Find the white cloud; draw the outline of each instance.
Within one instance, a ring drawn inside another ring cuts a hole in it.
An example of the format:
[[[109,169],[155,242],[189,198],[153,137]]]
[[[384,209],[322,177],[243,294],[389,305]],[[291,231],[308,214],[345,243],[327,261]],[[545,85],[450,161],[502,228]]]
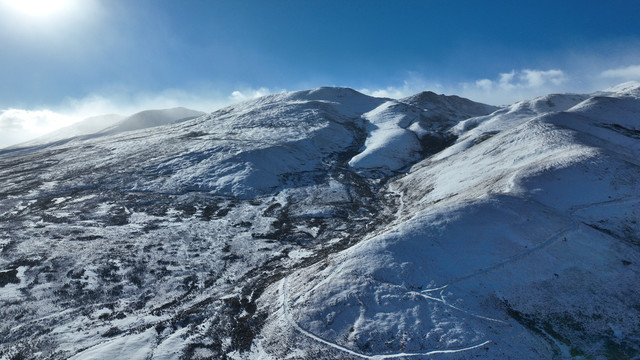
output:
[[[477,87],[484,90],[485,91],[490,91],[493,87],[493,81],[492,81],[488,79],[480,79],[481,80],[477,80],[475,83]]]
[[[553,92],[561,91],[569,80],[569,76],[564,71],[557,69],[541,70],[523,69],[500,73],[493,79],[483,78],[470,82],[452,83],[447,85],[443,85],[437,82],[425,80],[423,76],[416,73],[411,73],[408,78],[399,86],[391,86],[375,89],[364,88],[359,91],[369,95],[380,97],[387,97],[397,99],[409,96],[427,90],[433,91],[437,93],[453,94],[469,98],[475,101],[498,105],[508,104],[521,100]]]
[[[512,70],[508,72],[500,73],[493,79],[485,78],[480,79],[473,82],[464,82],[452,87],[452,92],[461,96],[467,97],[473,100],[496,105],[502,105],[554,92],[563,92],[570,87],[570,78],[563,70],[555,69],[544,70],[530,69],[524,69],[520,70]]]
[[[555,69],[543,71],[526,69],[522,71],[520,76],[522,80],[526,81],[527,86],[531,88],[540,87],[544,86],[550,83],[554,85],[560,85],[567,80],[566,76],[563,71]]]
[[[410,91],[406,85],[401,87],[395,87],[391,86],[381,89],[372,90],[365,88],[359,90],[360,92],[371,96],[385,98],[390,98],[397,99],[405,97],[411,94],[411,89]]]
[[[103,114],[114,113],[129,115],[144,110],[170,108],[180,106],[208,112],[215,110],[230,103],[228,95],[220,91],[209,89],[190,91],[179,89],[166,89],[157,93],[147,92],[134,92],[126,89],[116,88],[97,94],[91,94],[82,98],[69,98],[62,104],[54,108],[56,111],[80,118]]]
[[[248,100],[252,99],[271,94],[272,92],[266,88],[262,87],[257,89],[250,89],[236,90],[232,92],[229,98],[231,100],[234,102],[239,102]]]
[[[388,86],[384,88],[374,89],[364,88],[357,90],[360,92],[372,96],[377,97],[397,99],[407,97],[426,90],[437,91],[443,91],[443,86],[436,82],[431,82],[426,80],[420,75],[416,73],[410,73],[408,79],[404,80],[402,86]]]
[[[632,65],[630,66],[617,68],[613,69],[609,69],[601,72],[600,76],[607,78],[616,78],[622,80],[640,80],[640,65]]]
[[[72,117],[48,110],[34,110],[8,109],[6,110],[0,110],[0,148],[14,144],[26,141],[30,139],[47,133],[61,127],[69,125],[77,120]]]
[[[513,71],[499,74],[497,80],[483,79],[475,80],[475,87],[485,91],[491,91],[495,90],[510,91],[517,89],[533,89],[560,85],[566,81],[567,77],[563,71],[555,69],[549,70],[537,70],[526,69],[519,71]],[[466,84],[467,88],[470,85]]]
[[[32,110],[12,109],[0,110],[0,131],[24,131],[38,133],[45,133],[57,128],[68,125],[74,122],[74,118],[48,110]]]
[[[516,86],[512,83],[515,76],[515,72],[513,69],[511,72],[507,73],[502,73],[499,75],[499,79],[498,81],[499,87],[506,90],[510,90],[514,88]]]

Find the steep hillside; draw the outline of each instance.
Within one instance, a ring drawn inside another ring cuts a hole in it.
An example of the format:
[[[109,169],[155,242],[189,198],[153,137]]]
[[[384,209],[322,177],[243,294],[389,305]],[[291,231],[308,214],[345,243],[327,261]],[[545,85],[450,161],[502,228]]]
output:
[[[636,357],[639,353],[640,288],[637,281],[640,268],[640,162],[640,102],[637,85],[632,90],[591,96],[555,95],[523,102],[485,117],[466,120],[452,130],[461,137],[446,150],[415,165],[409,173],[390,182],[387,189],[401,196],[396,220],[385,231],[309,267],[296,271],[268,290],[261,303],[274,314],[263,332],[264,342],[277,349],[294,342],[310,359],[317,356],[353,358],[438,357],[501,359],[569,358],[579,356],[611,359]],[[275,358],[285,353],[274,351]],[[287,333],[285,337],[269,335]]]
[[[241,104],[176,124],[64,142],[43,147],[8,150],[0,153],[0,232],[2,281],[0,286],[0,316],[12,320],[0,323],[1,356],[64,358],[83,352],[82,358],[93,351],[110,354],[104,347],[113,347],[118,355],[122,344],[133,343],[145,358],[150,350],[160,358],[176,353],[208,352],[220,355],[249,348],[266,315],[256,313],[255,300],[267,285],[281,278],[285,272],[356,243],[366,233],[388,219],[386,200],[378,194],[379,183],[359,176],[346,163],[363,146],[367,133],[360,115],[385,102],[347,89],[321,89],[274,95]]]
[[[188,119],[151,127],[147,111],[101,134],[41,146],[0,151],[0,318],[0,359],[79,359],[112,358],[143,359],[210,358],[218,359],[485,358],[634,358],[640,354],[639,296],[640,244],[640,84],[629,84],[590,95],[552,95],[499,108],[428,92],[400,100],[373,98],[345,88],[325,88],[270,95]]]

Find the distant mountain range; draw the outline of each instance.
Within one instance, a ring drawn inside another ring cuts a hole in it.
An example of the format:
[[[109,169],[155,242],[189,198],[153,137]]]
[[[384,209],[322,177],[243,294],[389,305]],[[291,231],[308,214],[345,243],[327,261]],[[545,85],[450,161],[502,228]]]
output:
[[[103,115],[90,117],[73,124],[24,143],[12,146],[11,148],[18,148],[35,146],[48,144],[63,140],[67,140],[78,137],[90,135],[96,136],[111,135],[126,131],[130,131],[171,124],[192,119],[205,114],[204,112],[189,109],[181,107],[158,110],[146,110],[126,117],[121,115],[113,114]]]
[[[27,143],[0,151],[0,329],[0,359],[571,359],[636,359],[640,351],[640,83],[630,82],[594,94],[553,94],[498,108],[457,97],[425,92],[403,99],[374,98],[347,88],[322,88],[264,96],[207,114],[182,108],[144,111],[126,118],[116,115],[90,119]]]

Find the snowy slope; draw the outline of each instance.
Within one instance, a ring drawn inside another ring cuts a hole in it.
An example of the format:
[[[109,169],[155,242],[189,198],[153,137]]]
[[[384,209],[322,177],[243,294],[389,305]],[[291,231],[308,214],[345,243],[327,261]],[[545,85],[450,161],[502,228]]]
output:
[[[345,88],[325,88],[270,95],[182,121],[151,127],[141,114],[142,129],[77,138],[72,141],[0,152],[0,319],[0,358],[59,359],[165,359],[190,358],[277,359],[430,358],[446,359],[632,358],[640,353],[639,297],[640,243],[640,83],[630,83],[594,94],[554,94],[499,109],[464,99],[426,92],[401,100],[373,98]]]
[[[265,97],[175,124],[71,141],[44,147],[7,150],[0,153],[0,303],[1,318],[13,320],[0,322],[0,356],[36,358],[93,358],[97,355],[129,358],[175,358],[176,354],[220,354],[249,349],[263,317],[255,312],[255,301],[265,286],[281,276],[284,270],[305,264],[319,256],[350,246],[387,211],[376,193],[377,184],[359,176],[346,165],[367,138],[361,115],[386,101],[363,95],[349,89],[322,88]]]
[[[478,103],[455,96],[438,95],[431,92],[424,92],[399,100],[391,100],[362,115],[368,129],[368,136],[361,152],[350,160],[349,165],[363,173],[387,176],[412,164],[429,154],[435,153],[446,147],[456,137],[447,131],[460,121],[475,116],[487,115],[499,108]]]
[[[450,356],[457,358],[567,358],[580,355],[602,358],[624,358],[638,355],[640,326],[638,274],[640,257],[640,164],[638,160],[640,120],[640,102],[637,84],[631,91],[613,92],[605,96],[552,96],[524,102],[482,118],[468,120],[497,133],[493,137],[443,156],[435,156],[415,165],[409,173],[392,182],[388,188],[402,196],[395,224],[382,233],[288,276],[271,288],[263,303],[277,313],[264,329],[265,342],[302,341],[298,348],[310,358],[320,349],[327,349],[335,357],[380,358]],[[291,329],[286,341],[270,335]],[[558,112],[549,111],[550,103],[560,103]]]
[[[455,144],[439,154],[436,158],[443,158],[472,146],[494,135],[500,131],[510,126],[525,122],[537,116],[551,112],[557,112],[566,110],[589,97],[588,95],[568,94],[552,94],[529,100],[519,102],[507,107],[498,110],[490,115],[474,117],[460,122],[449,130],[450,132],[458,138]]]
[[[390,101],[365,114],[362,118],[366,119],[369,130],[367,139],[361,152],[352,158],[349,163],[351,167],[361,170],[387,169],[392,171],[401,169],[415,162],[421,158],[422,147],[418,135],[409,129],[411,125],[418,124],[420,111],[394,101]]]
[[[497,107],[480,103],[474,102],[470,100],[453,95],[439,95],[430,91],[426,91],[398,100],[404,103],[415,106],[426,111],[426,116],[432,120],[459,121],[472,117],[482,116],[493,112],[500,109]]]
[[[206,113],[203,112],[189,109],[181,107],[157,110],[146,110],[129,116],[110,126],[102,128],[99,132],[105,134],[114,134],[122,132],[142,129],[180,122],[195,118]]]

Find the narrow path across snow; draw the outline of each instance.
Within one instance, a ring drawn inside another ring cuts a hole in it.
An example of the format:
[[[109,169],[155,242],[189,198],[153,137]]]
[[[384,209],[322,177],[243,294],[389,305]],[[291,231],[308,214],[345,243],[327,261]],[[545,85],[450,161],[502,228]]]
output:
[[[575,206],[567,210],[566,213],[572,224],[564,228],[553,234],[543,241],[528,249],[520,253],[505,259],[501,260],[494,264],[478,270],[472,273],[454,279],[437,289],[442,292],[447,288],[454,284],[462,282],[493,270],[500,267],[517,261],[533,253],[538,251],[554,242],[562,236],[570,232],[577,230],[579,226],[579,221],[574,217],[576,213],[590,208],[627,202],[632,200],[639,201],[640,197],[630,197],[632,196],[623,198],[604,201]],[[423,292],[431,292],[436,289],[428,289]]]
[[[533,247],[527,250],[469,274],[453,279],[446,284],[437,288],[427,289],[420,292],[408,292],[412,294],[420,296],[428,300],[440,302],[446,306],[480,319],[512,325],[516,328],[514,331],[497,336],[491,337],[479,342],[462,347],[446,349],[435,349],[422,352],[410,353],[377,354],[371,355],[363,354],[336,343],[322,338],[304,329],[291,317],[288,296],[288,275],[282,280],[281,295],[282,308],[286,322],[303,335],[313,340],[350,355],[366,359],[374,359],[378,360],[394,358],[456,353],[472,350],[501,339],[514,336],[522,332],[522,328],[517,324],[487,317],[459,308],[447,302],[444,296],[444,291],[453,285],[468,280],[519,260],[549,245],[564,235],[579,228],[580,222],[575,218],[575,214],[580,211],[595,207],[617,204],[633,200],[638,201],[640,197],[630,197],[586,204],[570,208],[566,212],[567,217],[571,220],[571,225],[561,229]],[[435,297],[428,294],[439,290],[439,297]]]
[[[446,349],[435,349],[422,352],[410,353],[404,353],[380,354],[368,355],[360,353],[330,341],[324,339],[302,328],[298,323],[293,320],[289,311],[288,292],[288,276],[282,280],[281,296],[282,306],[285,319],[292,327],[305,336],[316,341],[335,349],[354,356],[366,359],[370,359],[379,360],[404,357],[423,356],[428,356],[442,354],[456,353],[471,350],[488,344],[493,341],[491,338],[477,343],[462,347]]]

